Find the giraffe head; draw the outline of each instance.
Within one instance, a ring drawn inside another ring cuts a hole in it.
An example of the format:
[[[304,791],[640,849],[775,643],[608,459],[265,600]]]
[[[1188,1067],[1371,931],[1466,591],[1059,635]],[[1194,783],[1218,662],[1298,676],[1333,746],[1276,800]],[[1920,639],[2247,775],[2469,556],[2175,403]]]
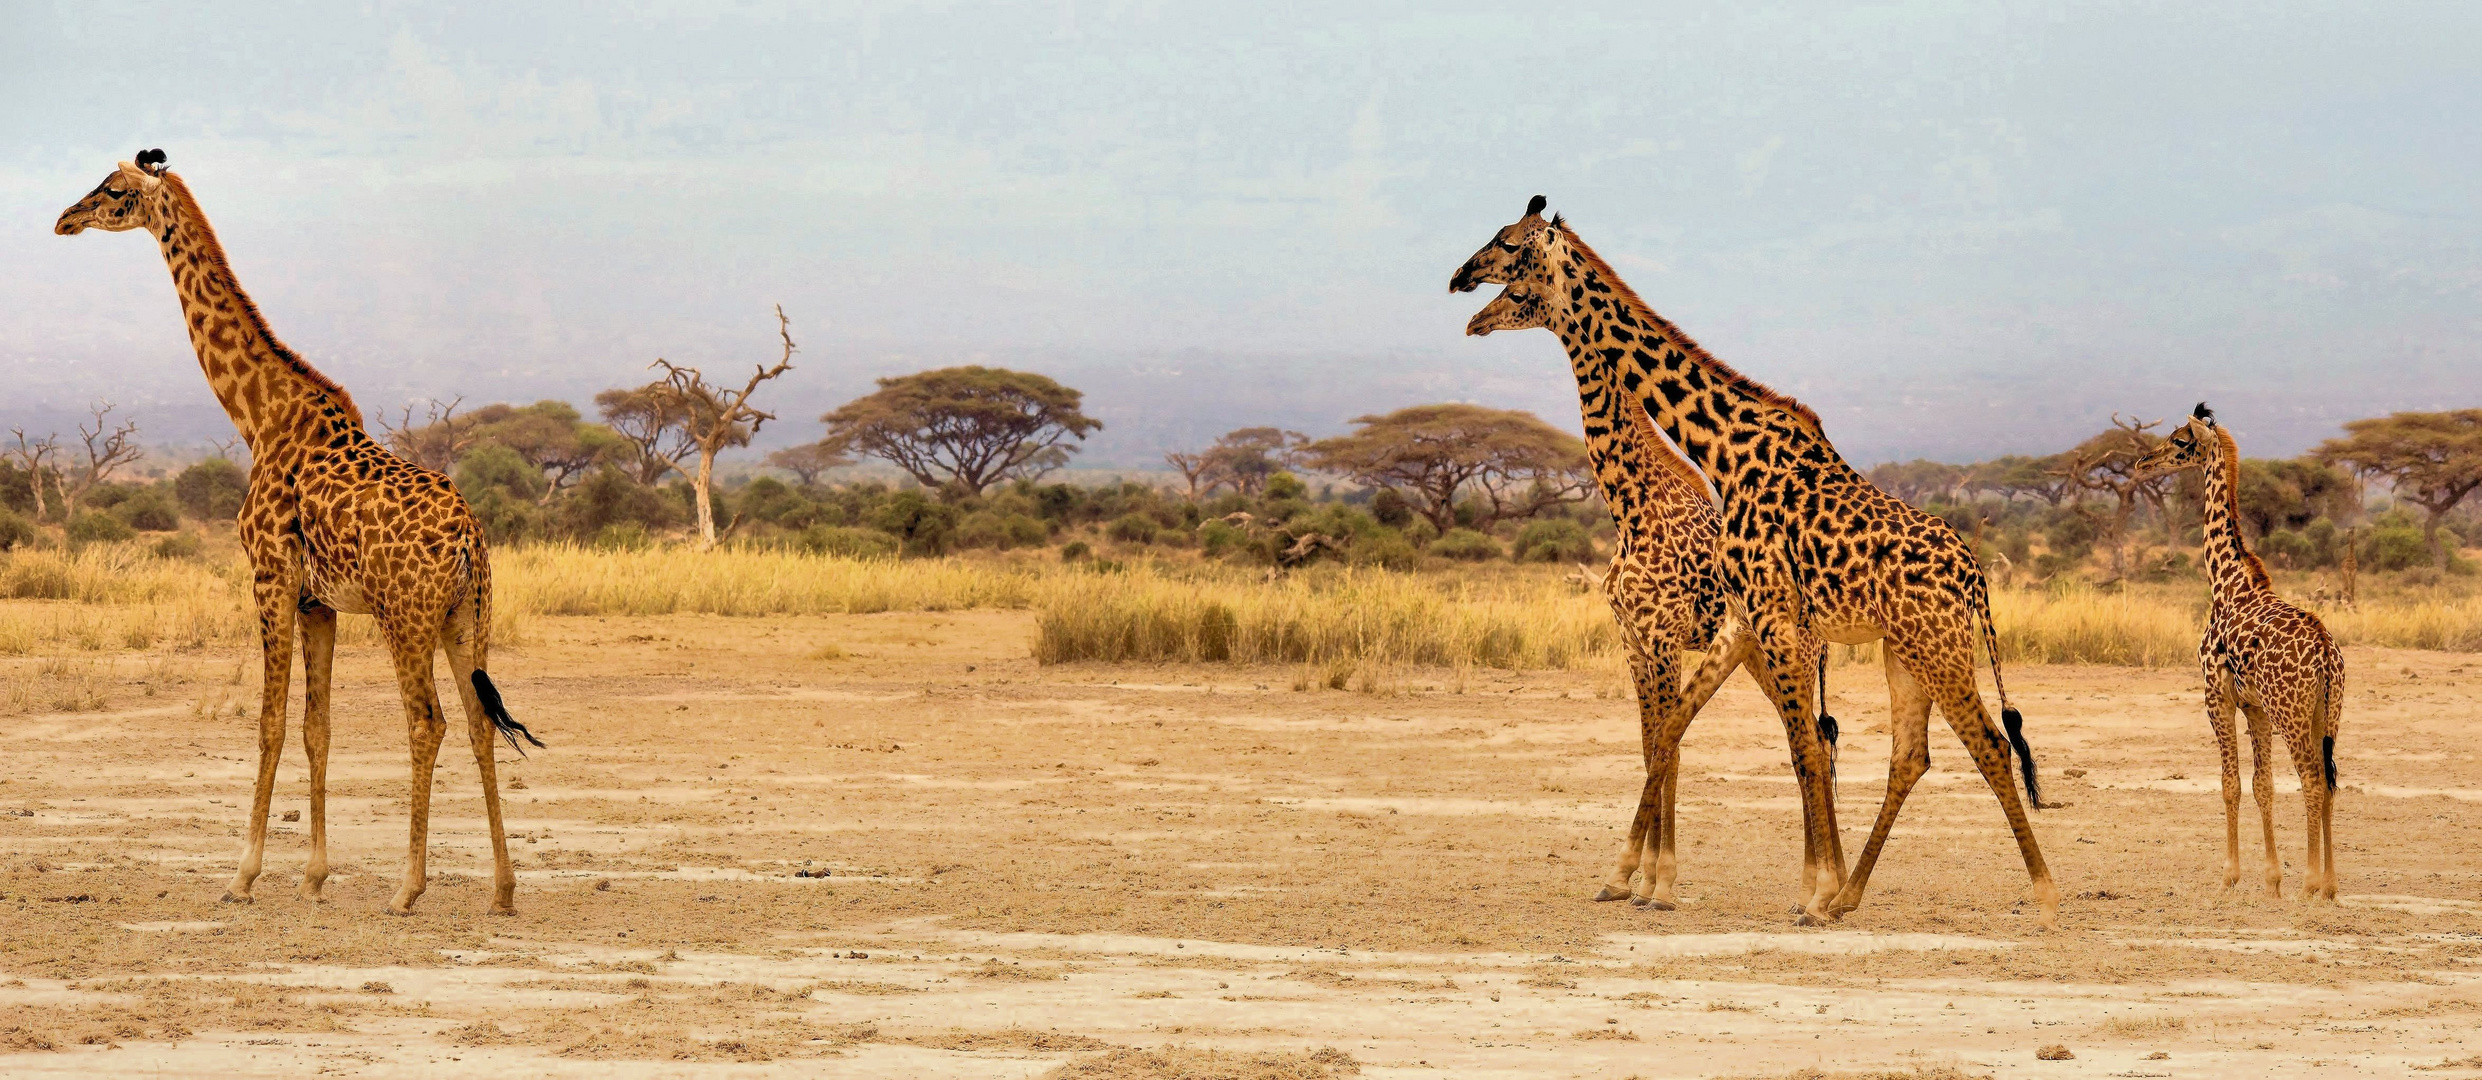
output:
[[[2228,437],[2218,427],[2213,413],[2203,401],[2194,408],[2193,417],[2138,461],[2135,474],[2142,480],[2193,468],[2209,470],[2219,467]]]
[[[1469,292],[1484,284],[1502,284],[1506,289],[1470,320],[1466,333],[1479,337],[1501,330],[1539,328],[1549,325],[1547,302],[1551,278],[1547,247],[1557,224],[1542,217],[1545,197],[1533,196],[1522,219],[1503,228],[1459,269],[1450,283],[1451,292]]]
[[[135,162],[122,162],[94,190],[62,212],[55,225],[56,235],[73,235],[90,227],[110,231],[122,231],[143,228],[153,231],[160,225],[160,202],[156,197],[162,190],[166,156],[160,148],[140,151]]]

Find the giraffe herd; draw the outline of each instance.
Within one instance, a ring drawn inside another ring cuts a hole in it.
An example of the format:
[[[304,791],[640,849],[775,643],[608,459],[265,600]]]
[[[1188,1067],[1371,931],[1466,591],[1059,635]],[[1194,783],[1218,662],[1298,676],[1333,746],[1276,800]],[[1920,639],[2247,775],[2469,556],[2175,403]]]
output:
[[[1934,704],[1971,755],[2016,836],[2040,922],[2056,928],[2059,896],[2027,815],[2040,804],[2035,763],[2003,684],[1986,583],[1970,547],[1942,521],[1882,492],[1842,460],[1808,406],[1737,373],[1656,313],[1538,196],[1455,273],[1451,290],[1504,289],[1468,322],[1468,334],[1542,328],[1557,334],[1572,361],[1591,464],[1617,523],[1618,543],[1603,588],[1622,631],[1639,700],[1645,780],[1617,866],[1596,897],[1667,911],[1675,905],[1674,812],[1680,740],[1697,712],[1735,670],[1746,669],[1780,714],[1804,815],[1799,921],[1826,925],[1857,908],[1909,791],[1928,769],[1927,722]],[[488,553],[479,523],[446,477],[395,458],[370,438],[351,396],[279,342],[238,282],[203,211],[157,149],[120,166],[59,216],[55,232],[146,230],[165,257],[201,367],[254,459],[237,527],[252,570],[263,657],[258,764],[247,847],[224,899],[248,903],[261,866],[297,636],[304,670],[303,744],[310,763],[310,855],[299,893],[318,900],[326,875],[325,792],[332,660],[338,612],[372,614],[393,661],[407,717],[411,761],[408,854],[388,912],[407,915],[424,890],[431,779],[447,726],[433,682],[434,653],[446,652],[482,784],[495,866],[489,911],[512,912],[514,887],[492,754],[494,737],[542,746],[508,711],[487,671],[491,596]],[[2271,732],[2281,730],[2301,778],[2310,827],[2307,896],[2333,899],[2334,741],[2344,690],[2341,654],[2316,617],[2280,600],[2233,520],[2237,449],[2205,407],[2141,464],[2150,473],[2199,468],[2208,492],[2205,533],[2214,607],[2200,653],[2210,717],[2222,754],[2227,827],[2226,885],[2239,879],[2236,709],[2249,718],[2269,892],[2281,893],[2271,805]],[[1879,641],[1890,695],[1891,763],[1882,807],[1858,859],[1847,867],[1834,814],[1835,725],[1823,712],[1825,648]],[[1979,696],[1977,646],[1987,656],[2002,712],[1994,725]]]

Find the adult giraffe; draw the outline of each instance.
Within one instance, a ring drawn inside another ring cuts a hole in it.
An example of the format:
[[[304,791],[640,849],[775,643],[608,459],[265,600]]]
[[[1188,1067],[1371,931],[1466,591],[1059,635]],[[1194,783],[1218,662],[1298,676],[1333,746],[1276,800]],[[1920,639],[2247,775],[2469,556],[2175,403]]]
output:
[[[2219,747],[2227,830],[2225,886],[2239,881],[2239,779],[2234,710],[2247,713],[2254,765],[2252,789],[2260,813],[2264,845],[2263,880],[2270,896],[2281,896],[2282,871],[2274,834],[2271,727],[2282,733],[2301,783],[2307,820],[2304,894],[2308,899],[2336,898],[2332,827],[2336,772],[2333,747],[2344,704],[2345,665],[2340,649],[2317,616],[2282,600],[2260,560],[2251,552],[2241,532],[2237,502],[2239,456],[2235,440],[2201,401],[2190,419],[2137,463],[2136,475],[2144,479],[2193,468],[2204,474],[2202,535],[2211,593],[2210,615],[2198,649],[2208,718]]]
[[[1803,793],[1811,858],[1829,849],[1832,814],[1820,741],[1808,723],[1803,641],[1816,637],[1849,645],[1880,639],[1891,691],[1892,762],[1886,795],[1871,836],[1848,878],[1840,866],[1822,867],[1804,904],[1804,922],[1820,922],[1856,908],[1904,798],[1928,768],[1927,711],[1936,703],[1998,798],[2026,862],[2040,921],[2056,927],[2058,896],[2009,770],[2012,743],[2032,800],[2039,804],[2032,758],[2001,682],[1984,578],[1970,550],[1947,525],[1880,491],[1840,457],[1808,407],[1737,373],[1654,312],[1561,219],[1543,219],[1539,201],[1477,251],[1451,280],[1454,292],[1500,283],[1506,290],[1475,316],[1470,328],[1544,327],[1557,333],[1576,364],[1601,368],[1622,394],[1634,398],[1715,488],[1724,503],[1718,566],[1726,598],[1750,631],[1751,658],[1785,726]],[[1980,700],[1974,670],[1977,625],[1990,652],[2007,734],[1996,730]]]
[[[263,674],[258,763],[246,853],[223,899],[246,904],[262,865],[267,821],[283,739],[294,635],[301,637],[305,682],[304,744],[310,766],[311,854],[299,891],[305,899],[319,900],[328,868],[324,816],[333,651],[337,612],[373,614],[393,661],[409,724],[412,757],[409,845],[403,877],[386,910],[406,915],[423,890],[432,774],[446,727],[433,679],[433,652],[445,648],[468,721],[469,739],[480,772],[495,864],[491,912],[511,913],[514,887],[492,754],[492,733],[542,746],[507,711],[484,669],[491,623],[488,554],[478,522],[445,476],[402,462],[369,438],[350,395],[279,342],[237,281],[207,219],[160,149],[123,163],[58,218],[55,233],[144,230],[158,242],[176,287],[190,336],[209,384],[254,457],[237,531],[253,567],[253,596],[262,632]]]
[[[1722,521],[1704,477],[1665,442],[1640,404],[1611,390],[1609,366],[1582,356],[1573,357],[1589,460],[1615,524],[1617,543],[1601,585],[1624,641],[1640,710],[1642,750],[1649,772],[1616,868],[1593,899],[1601,902],[1629,898],[1637,906],[1671,911],[1675,906],[1678,745],[1691,721],[1735,668],[1750,655],[1745,627],[1729,623],[1715,556]],[[1470,335],[1526,327],[1495,321],[1514,309],[1497,305],[1468,325]],[[1829,857],[1805,852],[1805,874],[1843,859],[1831,824]],[[1707,652],[1708,658],[1686,688],[1682,684],[1684,652]],[[1832,769],[1834,720],[1822,714],[1819,728]],[[1766,689],[1763,678],[1753,666],[1750,674]],[[1643,868],[1635,890],[1631,879]]]

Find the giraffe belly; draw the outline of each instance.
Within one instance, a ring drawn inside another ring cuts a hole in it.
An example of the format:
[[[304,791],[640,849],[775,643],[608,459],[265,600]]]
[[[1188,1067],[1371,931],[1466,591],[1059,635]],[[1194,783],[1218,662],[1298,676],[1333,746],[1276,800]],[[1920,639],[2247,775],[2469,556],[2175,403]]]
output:
[[[314,571],[310,576],[305,591],[322,604],[340,613],[357,614],[370,614],[372,610],[367,598],[356,583],[320,575]]]
[[[1818,628],[1819,636],[1828,642],[1845,645],[1858,645],[1877,641],[1884,637],[1884,631],[1876,625],[1864,623],[1841,624],[1823,623]]]

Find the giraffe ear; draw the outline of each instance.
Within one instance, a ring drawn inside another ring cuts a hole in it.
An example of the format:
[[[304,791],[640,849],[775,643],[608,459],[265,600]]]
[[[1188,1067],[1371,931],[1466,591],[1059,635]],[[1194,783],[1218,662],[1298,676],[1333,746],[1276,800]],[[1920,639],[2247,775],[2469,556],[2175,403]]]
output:
[[[1538,194],[1531,198],[1527,206],[1525,217],[1538,217],[1548,204],[1545,196]]]

